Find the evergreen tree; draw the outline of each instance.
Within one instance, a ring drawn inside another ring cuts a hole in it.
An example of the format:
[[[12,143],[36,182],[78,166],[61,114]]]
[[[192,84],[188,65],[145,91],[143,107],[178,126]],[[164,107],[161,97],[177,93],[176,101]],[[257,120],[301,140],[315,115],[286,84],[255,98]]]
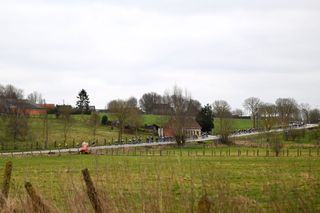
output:
[[[83,88],[79,93],[77,97],[78,99],[77,103],[76,103],[78,110],[82,113],[88,112],[89,110],[89,102],[90,104],[89,98],[87,93]]]
[[[198,115],[196,119],[199,124],[201,127],[201,131],[204,132],[211,132],[214,127],[213,120],[214,120],[213,116],[213,112],[212,108],[208,103],[207,105],[201,108],[201,110]]]

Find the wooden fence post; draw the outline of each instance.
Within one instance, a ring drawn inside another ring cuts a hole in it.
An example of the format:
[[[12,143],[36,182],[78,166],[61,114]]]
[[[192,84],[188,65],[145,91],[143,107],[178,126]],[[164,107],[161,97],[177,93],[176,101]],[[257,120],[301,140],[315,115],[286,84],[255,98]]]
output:
[[[32,205],[35,212],[46,212],[50,213],[51,211],[50,207],[44,203],[44,202],[40,196],[38,195],[30,182],[26,182],[25,184],[25,188],[28,194],[32,201]]]
[[[2,188],[2,195],[0,195],[0,208],[2,208],[5,204],[8,197],[10,187],[10,183],[12,171],[12,162],[10,161],[9,160],[6,164],[4,174]]]
[[[96,213],[103,213],[101,203],[99,199],[98,195],[94,186],[88,170],[87,168],[83,170],[82,169],[83,178],[85,182],[87,190],[87,193],[93,208],[94,209]]]
[[[8,161],[5,166],[4,176],[2,188],[2,193],[5,198],[8,198],[9,191],[10,187],[10,183],[12,171],[12,162],[10,161]]]
[[[212,201],[207,195],[203,195],[205,196],[202,196],[198,203],[198,212],[201,213],[210,213],[213,205],[212,206]]]

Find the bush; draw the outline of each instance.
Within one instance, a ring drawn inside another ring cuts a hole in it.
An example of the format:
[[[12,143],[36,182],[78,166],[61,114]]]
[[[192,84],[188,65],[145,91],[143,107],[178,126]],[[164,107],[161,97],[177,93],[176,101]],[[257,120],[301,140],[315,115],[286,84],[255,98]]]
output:
[[[298,140],[304,138],[305,136],[305,130],[303,129],[289,129],[291,130],[284,131],[284,140],[289,141],[294,141],[298,139]]]
[[[283,147],[283,143],[281,141],[279,137],[279,135],[274,134],[269,136],[269,145],[270,147],[277,157],[279,156],[281,151]]]
[[[108,125],[108,119],[107,115],[103,115],[101,120],[101,124],[104,125]]]

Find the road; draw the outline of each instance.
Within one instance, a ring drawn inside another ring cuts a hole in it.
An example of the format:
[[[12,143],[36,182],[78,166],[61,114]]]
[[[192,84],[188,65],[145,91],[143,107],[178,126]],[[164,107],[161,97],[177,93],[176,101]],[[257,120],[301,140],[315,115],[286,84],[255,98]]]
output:
[[[25,155],[38,155],[56,153],[54,154],[61,153],[66,153],[79,152],[79,148],[69,148],[67,149],[63,149],[41,150],[32,151],[18,152],[12,152],[0,153],[0,155],[6,156]],[[109,149],[119,148],[140,147],[154,146],[165,145],[176,144],[176,142],[164,142],[144,143],[134,144],[112,145],[100,146],[94,147],[90,147],[90,151]],[[187,140],[187,143],[192,142],[199,142],[206,141],[215,140],[219,139],[219,136],[215,135],[209,135],[208,137],[196,139],[194,140]],[[261,134],[265,133],[267,132],[251,132],[253,133],[248,133],[233,135],[230,137],[242,137]],[[314,128],[320,125],[316,124],[308,124],[301,127],[294,128],[297,129],[305,129]],[[283,129],[275,129],[268,132],[279,132],[283,131]]]

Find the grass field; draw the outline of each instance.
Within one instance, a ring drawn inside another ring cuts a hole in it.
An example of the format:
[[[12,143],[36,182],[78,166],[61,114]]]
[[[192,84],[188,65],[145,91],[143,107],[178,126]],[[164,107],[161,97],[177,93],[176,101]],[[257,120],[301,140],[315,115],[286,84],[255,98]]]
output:
[[[252,128],[252,120],[250,119],[232,119],[232,124],[233,130],[246,129]],[[216,118],[214,120],[214,126],[213,133],[216,134],[219,129],[220,123],[219,124],[219,120],[220,119]]]
[[[92,129],[88,124],[89,115],[72,115],[71,123],[66,143],[64,142],[63,127],[63,121],[55,118],[55,115],[50,115],[48,120],[49,148],[59,147],[72,147],[83,141],[93,141],[94,139]],[[44,143],[44,136],[43,119],[39,117],[33,117],[29,119],[29,132],[26,141],[18,141],[15,146],[11,139],[6,136],[5,125],[2,119],[0,119],[0,148],[3,150],[13,150],[14,146],[21,150],[39,149],[43,147]],[[117,139],[118,133],[118,129],[116,128],[112,129],[111,127],[99,126],[96,133],[95,142],[97,139],[99,144],[104,144],[106,140],[107,145],[108,144]],[[154,115],[143,115],[143,124],[150,125],[155,124],[159,126],[163,126],[167,122],[169,118],[168,116]],[[234,119],[234,129],[245,129],[251,127],[251,121],[242,119]],[[141,138],[149,137],[152,133],[144,131],[139,131],[137,136],[134,134],[123,134],[124,139],[129,139],[133,137],[143,137]],[[107,113],[109,120],[116,120],[113,114]],[[218,119],[215,119],[215,130],[219,127]],[[106,114],[101,113],[101,117]]]
[[[135,156],[121,155],[117,156],[103,155],[85,155],[69,154],[60,156],[42,157],[22,157],[8,158],[0,157],[0,174],[3,173],[4,162],[11,160],[14,166],[11,187],[10,197],[19,200],[24,200],[26,195],[23,187],[24,181],[30,181],[48,202],[63,211],[84,212],[93,212],[86,194],[81,174],[81,169],[88,168],[91,173],[92,178],[105,206],[115,212],[177,212],[198,212],[198,202],[203,195],[208,194],[213,212],[318,212],[320,208],[320,157],[314,153],[310,158],[307,153],[300,157],[263,157],[261,153],[259,157],[251,155],[238,157],[235,153],[231,156],[211,156],[212,149],[206,149],[206,156],[202,156],[202,146],[184,148],[180,157],[180,149],[173,148],[162,150],[171,152],[170,156],[152,156],[152,151],[159,152],[159,150],[148,150],[149,155]],[[227,153],[228,148],[219,148],[223,153]],[[236,153],[237,148],[232,148],[231,152]],[[193,155],[187,156],[188,151],[192,151]],[[251,154],[255,149],[247,148]],[[199,155],[194,155],[197,150]]]
[[[72,118],[70,128],[68,132],[67,143],[64,142],[63,125],[63,120],[56,119],[54,115],[50,115],[48,119],[49,148],[53,148],[55,146],[65,147],[65,146],[69,147],[76,146],[77,143],[81,143],[83,141],[94,141],[94,138],[92,128],[88,124],[89,115],[72,115]],[[39,117],[33,117],[29,119],[29,130],[28,135],[26,141],[18,141],[16,144],[17,148],[22,150],[24,149],[39,148],[43,147],[44,136],[43,119]],[[106,139],[106,143],[110,143],[118,138],[118,129],[104,126],[100,125],[97,129],[95,139],[102,144]],[[9,150],[13,149],[13,144],[11,140],[6,135],[5,128],[0,119],[0,125],[2,125],[2,129],[0,132],[0,145],[2,149]],[[132,134],[124,134],[123,138],[141,137],[145,137],[150,136],[150,133],[143,131],[139,131],[138,135]],[[148,115],[145,120],[151,123],[154,121],[160,122],[161,118],[155,116],[148,118]],[[112,115],[108,115],[108,117],[113,117]]]

